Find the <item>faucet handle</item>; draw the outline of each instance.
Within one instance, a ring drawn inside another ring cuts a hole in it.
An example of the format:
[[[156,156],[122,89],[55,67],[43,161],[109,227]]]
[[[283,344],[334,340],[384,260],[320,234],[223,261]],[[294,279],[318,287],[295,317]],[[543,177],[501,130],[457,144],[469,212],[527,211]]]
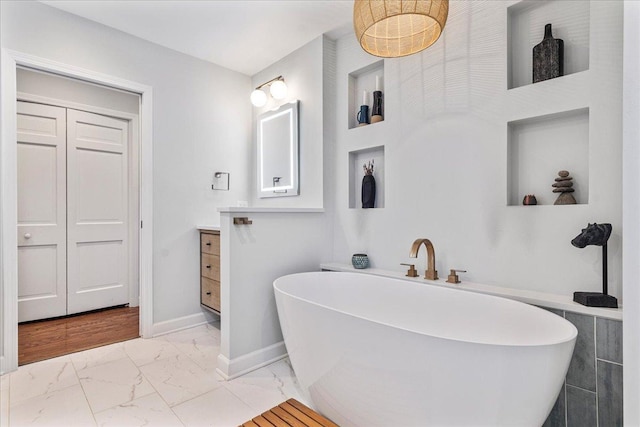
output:
[[[463,272],[465,273],[468,271],[464,270],[451,269],[447,279],[446,282],[455,284],[460,283],[461,283],[457,274],[455,273],[459,272]]]
[[[407,272],[406,276],[411,277],[417,277],[418,275],[417,271],[414,264],[402,263],[400,265],[408,266],[409,268]]]

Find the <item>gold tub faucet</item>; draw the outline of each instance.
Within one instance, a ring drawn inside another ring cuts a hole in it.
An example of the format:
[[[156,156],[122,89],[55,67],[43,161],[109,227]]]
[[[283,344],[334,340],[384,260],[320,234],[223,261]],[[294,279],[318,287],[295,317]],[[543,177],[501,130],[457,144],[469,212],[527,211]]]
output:
[[[427,259],[427,269],[425,272],[425,279],[432,280],[438,280],[437,272],[435,269],[435,251],[431,241],[425,238],[421,238],[414,241],[411,248],[410,253],[410,257],[416,258],[420,247],[423,243],[426,247],[427,253],[426,257]]]

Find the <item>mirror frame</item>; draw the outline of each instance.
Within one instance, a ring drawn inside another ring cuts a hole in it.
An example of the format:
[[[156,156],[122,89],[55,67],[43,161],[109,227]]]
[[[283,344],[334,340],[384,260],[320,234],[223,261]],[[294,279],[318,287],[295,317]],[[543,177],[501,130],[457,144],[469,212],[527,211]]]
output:
[[[257,191],[260,198],[299,196],[299,101],[295,100],[282,105],[276,109],[268,111],[258,116],[257,125]],[[284,187],[276,187],[273,182],[266,182],[263,175],[264,167],[264,158],[263,153],[265,144],[269,144],[265,139],[263,128],[264,124],[274,119],[284,116],[289,118],[288,126],[290,138],[288,142],[289,150],[289,176],[291,184]]]

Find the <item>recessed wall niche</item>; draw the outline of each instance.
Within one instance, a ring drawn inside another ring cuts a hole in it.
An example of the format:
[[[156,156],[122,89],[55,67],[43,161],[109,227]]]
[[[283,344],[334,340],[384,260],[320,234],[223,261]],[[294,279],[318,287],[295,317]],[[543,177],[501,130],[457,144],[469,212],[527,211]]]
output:
[[[380,89],[383,93],[383,101],[385,96],[384,81],[384,60],[379,60],[369,65],[352,72],[348,76],[348,129],[356,128],[358,124],[357,115],[361,105],[369,105],[369,116],[371,115],[373,103],[373,93],[376,89],[376,76],[380,84]],[[363,92],[367,90],[366,104],[363,104]]]
[[[385,167],[384,146],[376,146],[353,151],[349,152],[349,208],[362,208],[361,195],[361,188],[364,174],[363,165],[371,161],[374,161],[374,171],[373,175],[376,183],[376,191],[375,208],[384,208],[385,202]]]
[[[553,205],[558,195],[552,192],[552,186],[559,170],[568,170],[573,180],[574,196],[578,204],[587,204],[589,196],[589,108],[583,108],[559,113],[508,122],[508,151],[507,184],[508,206],[520,206],[525,195],[534,194],[539,205]]]
[[[547,1],[525,0],[508,7],[507,54],[508,70],[508,89],[516,88],[522,86],[532,84],[532,50],[534,46],[541,42],[544,36],[544,26],[550,22],[552,26],[553,37],[564,41],[564,75],[589,70],[590,19],[590,1],[575,1],[553,0]]]

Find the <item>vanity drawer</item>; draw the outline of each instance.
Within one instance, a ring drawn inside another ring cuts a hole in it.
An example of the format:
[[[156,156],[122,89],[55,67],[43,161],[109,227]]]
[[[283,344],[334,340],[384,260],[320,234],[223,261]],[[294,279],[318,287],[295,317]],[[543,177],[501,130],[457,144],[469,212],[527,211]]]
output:
[[[201,293],[201,299],[200,301],[202,306],[218,313],[220,313],[220,240],[219,232],[213,231],[201,231],[200,236],[201,249],[200,253],[201,259],[200,265],[201,273],[200,283]]]
[[[201,252],[207,254],[220,255],[220,236],[217,234],[201,233]]]
[[[219,312],[220,310],[220,283],[217,281],[209,279],[205,277],[201,277],[201,304],[202,304]]]
[[[216,280],[220,280],[220,260],[218,255],[214,255],[203,253],[201,255],[201,276],[211,279]]]

